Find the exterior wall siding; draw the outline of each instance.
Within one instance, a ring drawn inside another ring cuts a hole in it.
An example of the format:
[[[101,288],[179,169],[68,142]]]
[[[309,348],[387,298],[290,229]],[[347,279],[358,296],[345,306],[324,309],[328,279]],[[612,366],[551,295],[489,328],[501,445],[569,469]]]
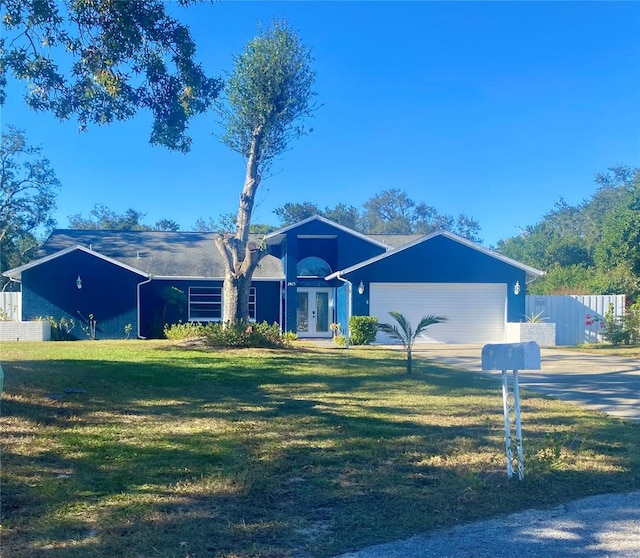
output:
[[[526,272],[521,269],[445,237],[435,237],[351,273],[348,278],[354,284],[353,315],[369,315],[369,283],[502,283],[507,285],[507,322],[522,321],[525,311]],[[357,287],[362,280],[365,290],[363,295],[357,294]],[[517,281],[520,286],[520,292],[516,295],[513,289]]]
[[[154,280],[147,284],[141,286],[140,299],[140,310],[141,336],[147,338],[162,338],[165,325],[188,321],[188,295],[190,287],[217,287],[222,288],[223,284],[222,280],[197,280]],[[252,285],[256,290],[256,321],[272,323],[280,321],[280,281],[253,281]],[[177,293],[167,294],[166,289],[177,289]],[[172,300],[178,303],[167,303]]]
[[[279,245],[283,251],[283,266],[285,274],[285,322],[282,327],[288,331],[297,331],[297,288],[303,286],[312,286],[313,283],[308,280],[300,282],[297,276],[297,263],[305,257],[316,256],[325,260],[334,271],[346,268],[359,262],[381,254],[385,252],[384,248],[361,237],[354,235],[321,221],[310,221],[298,227],[294,227],[286,232],[286,239]],[[329,285],[321,279],[318,285],[339,286],[343,284],[339,281],[335,281]],[[320,235],[325,238],[308,238]]]
[[[92,313],[97,322],[96,339],[119,339],[125,336],[124,327],[130,323],[135,333],[137,326],[136,285],[144,279],[139,275],[81,251],[75,251],[23,272],[22,278],[23,290],[23,320],[27,321],[50,316],[57,321],[64,317],[75,322],[76,326],[70,333],[70,338],[79,339],[87,339],[88,335],[83,327]],[[78,289],[75,283],[79,275],[82,281],[82,288]]]

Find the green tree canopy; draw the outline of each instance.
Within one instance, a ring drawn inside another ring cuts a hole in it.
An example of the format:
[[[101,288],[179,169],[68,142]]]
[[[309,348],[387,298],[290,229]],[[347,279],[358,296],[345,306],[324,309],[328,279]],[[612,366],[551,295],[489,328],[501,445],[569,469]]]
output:
[[[166,3],[160,0],[128,1],[96,0],[2,0],[2,37],[0,41],[0,103],[4,103],[9,76],[26,83],[25,102],[34,110],[51,112],[62,121],[76,116],[81,129],[90,124],[104,124],[131,118],[142,108],[151,111],[153,120],[150,142],[187,152],[192,142],[187,134],[188,122],[193,116],[208,111],[223,85],[220,80],[207,77],[202,67],[195,62],[196,47],[186,26],[166,13]],[[178,0],[181,5],[193,3],[189,0]]]
[[[273,212],[280,220],[281,226],[285,227],[299,222],[316,215],[320,215],[322,214],[317,205],[309,202],[297,203],[287,202],[281,208],[276,208]]]
[[[480,227],[478,221],[461,213],[457,218],[448,215],[440,214],[436,209],[424,203],[417,203],[408,196],[406,192],[398,189],[388,189],[374,196],[365,202],[362,209],[341,203],[332,208],[319,209],[317,205],[309,202],[297,203],[290,202],[273,211],[279,217],[282,226],[290,225],[314,215],[319,215],[365,234],[427,234],[440,230],[447,230],[475,242],[481,243],[479,236]]]
[[[305,122],[317,108],[313,101],[316,94],[313,90],[315,74],[311,69],[312,58],[309,50],[302,42],[299,35],[282,22],[275,22],[272,27],[260,31],[257,37],[250,41],[242,53],[234,57],[234,70],[226,80],[223,99],[217,106],[223,131],[222,142],[243,157],[246,163],[245,178],[236,219],[235,234],[220,235],[216,243],[225,263],[225,277],[223,289],[224,322],[234,322],[248,318],[249,292],[252,275],[264,252],[248,241],[255,198],[258,187],[274,159],[287,150],[291,142],[310,131]]]
[[[521,235],[498,242],[497,249],[500,253],[546,271],[547,275],[531,285],[530,292],[544,294],[627,294],[632,300],[640,297],[640,169],[617,164],[605,173],[595,175],[596,192],[588,199],[576,206],[570,206],[561,198],[539,223],[525,228]]]
[[[9,126],[7,132],[2,134],[0,148],[0,259],[1,271],[26,263],[39,243],[40,237],[54,226],[53,212],[56,206],[55,201],[60,184],[48,159],[43,156],[41,147],[29,145],[24,131]]]
[[[115,230],[176,231],[180,229],[180,225],[173,220],[169,219],[162,219],[158,221],[153,225],[143,224],[142,219],[146,216],[142,212],[132,209],[127,209],[124,213],[120,214],[114,211],[102,204],[96,204],[86,218],[81,214],[76,214],[68,216],[69,224],[69,228],[73,229],[92,230]]]

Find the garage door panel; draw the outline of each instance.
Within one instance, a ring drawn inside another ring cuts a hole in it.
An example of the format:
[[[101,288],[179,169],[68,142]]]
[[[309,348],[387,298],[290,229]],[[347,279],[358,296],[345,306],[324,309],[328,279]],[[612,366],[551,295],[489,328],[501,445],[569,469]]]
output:
[[[459,284],[437,283],[420,284],[372,283],[370,293],[370,315],[377,317],[380,322],[395,323],[388,313],[392,310],[400,311],[414,327],[424,315],[431,314],[443,315],[449,319],[445,323],[432,325],[417,339],[418,343],[440,342],[447,343],[482,343],[503,342],[506,318],[506,284]],[[377,338],[378,342],[389,342],[389,338],[379,333]]]

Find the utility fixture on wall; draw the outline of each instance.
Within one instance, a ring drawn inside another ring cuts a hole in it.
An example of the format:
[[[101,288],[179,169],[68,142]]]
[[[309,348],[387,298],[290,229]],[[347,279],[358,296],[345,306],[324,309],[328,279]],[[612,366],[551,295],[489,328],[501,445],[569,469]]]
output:
[[[516,281],[515,285],[514,286],[514,294],[519,296],[521,288],[519,282],[520,281]]]
[[[80,276],[78,275],[76,282],[76,285],[78,289],[82,289],[82,280]]]
[[[365,288],[362,280],[361,280],[358,287],[358,292],[360,295],[364,294],[364,292]]]

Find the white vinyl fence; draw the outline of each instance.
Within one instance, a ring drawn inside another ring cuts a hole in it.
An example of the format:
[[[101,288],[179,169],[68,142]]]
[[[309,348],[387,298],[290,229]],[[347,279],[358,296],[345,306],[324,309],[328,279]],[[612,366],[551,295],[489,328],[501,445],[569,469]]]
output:
[[[542,313],[542,317],[545,321],[556,324],[556,345],[571,345],[601,342],[604,316],[608,312],[611,304],[615,316],[623,316],[625,307],[625,295],[553,295],[549,296],[530,295],[526,296],[526,316]]]
[[[18,292],[0,292],[0,320],[20,321],[22,316],[22,293]]]

